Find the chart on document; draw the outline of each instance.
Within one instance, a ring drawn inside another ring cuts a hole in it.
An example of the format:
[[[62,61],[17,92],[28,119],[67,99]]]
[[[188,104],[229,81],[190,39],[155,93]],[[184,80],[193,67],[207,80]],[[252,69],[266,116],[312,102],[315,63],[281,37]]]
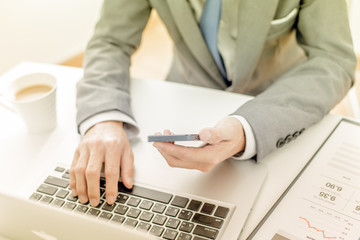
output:
[[[283,197],[273,211],[264,222],[252,239],[261,240],[307,240],[328,240],[332,239],[341,240],[360,240],[360,125],[346,120],[342,120],[312,159],[302,173]]]

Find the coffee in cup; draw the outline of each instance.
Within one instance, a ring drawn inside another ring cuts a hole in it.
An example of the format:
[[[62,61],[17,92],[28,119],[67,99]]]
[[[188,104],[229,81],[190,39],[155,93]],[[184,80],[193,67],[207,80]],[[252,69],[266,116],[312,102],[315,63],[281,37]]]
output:
[[[42,133],[47,132],[55,128],[57,122],[56,118],[56,78],[50,74],[42,73],[34,73],[32,74],[28,74],[14,80],[9,84],[5,93],[5,97],[22,117],[29,132],[32,133]]]
[[[15,100],[18,101],[28,101],[40,98],[46,94],[47,93],[51,91],[52,87],[48,85],[40,84],[36,85],[29,86],[23,89],[21,89],[17,92],[15,94]]]

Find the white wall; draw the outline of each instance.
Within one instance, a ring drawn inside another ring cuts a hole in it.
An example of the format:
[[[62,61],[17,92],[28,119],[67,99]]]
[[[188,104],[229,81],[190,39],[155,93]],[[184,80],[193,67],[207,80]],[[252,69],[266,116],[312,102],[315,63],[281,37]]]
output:
[[[58,63],[77,54],[83,50],[92,33],[101,8],[102,0],[0,0],[0,74],[23,60],[36,61],[50,63]]]

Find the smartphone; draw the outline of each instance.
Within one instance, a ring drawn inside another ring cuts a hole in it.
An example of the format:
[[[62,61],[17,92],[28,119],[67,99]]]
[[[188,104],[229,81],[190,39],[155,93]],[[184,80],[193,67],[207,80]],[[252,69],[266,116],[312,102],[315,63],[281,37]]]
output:
[[[168,142],[185,141],[199,141],[200,139],[199,135],[197,134],[183,134],[179,135],[152,135],[148,136],[148,142]]]

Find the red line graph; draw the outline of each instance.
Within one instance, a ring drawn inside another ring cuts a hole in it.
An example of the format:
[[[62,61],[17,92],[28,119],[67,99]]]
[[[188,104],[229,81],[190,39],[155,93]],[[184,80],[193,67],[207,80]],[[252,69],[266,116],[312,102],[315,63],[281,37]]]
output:
[[[306,222],[309,229],[313,229],[317,231],[317,232],[321,232],[322,234],[324,239],[336,239],[336,237],[328,237],[325,235],[325,231],[324,230],[320,230],[315,227],[311,226],[309,221],[305,218],[302,217],[298,217],[301,219],[305,221]]]

